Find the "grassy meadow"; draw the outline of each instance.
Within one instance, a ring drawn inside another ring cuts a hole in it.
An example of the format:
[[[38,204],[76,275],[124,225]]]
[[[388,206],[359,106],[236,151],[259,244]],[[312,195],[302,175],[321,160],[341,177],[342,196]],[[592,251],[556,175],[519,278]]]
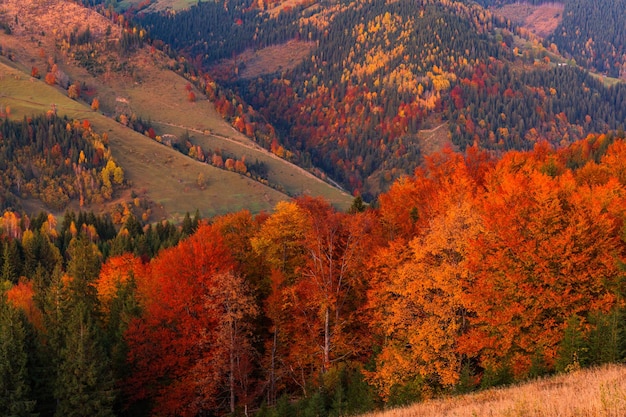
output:
[[[253,212],[270,211],[278,201],[304,193],[325,198],[342,210],[351,205],[351,196],[315,177],[298,167],[271,154],[237,131],[224,121],[204,95],[195,90],[197,100],[192,103],[187,100],[186,79],[167,69],[168,60],[161,52],[151,53],[145,48],[126,58],[131,69],[129,74],[107,74],[103,77],[95,77],[68,60],[59,63],[72,81],[79,80],[100,100],[100,112],[93,112],[87,103],[69,99],[66,92],[57,86],[49,86],[42,81],[30,77],[31,66],[45,67],[45,57],[56,54],[53,43],[36,33],[31,34],[27,26],[18,33],[8,36],[0,33],[0,42],[12,50],[13,62],[0,56],[0,105],[4,109],[8,106],[13,120],[48,111],[55,105],[58,115],[79,119],[88,118],[98,132],[108,134],[113,155],[125,171],[135,193],[147,197],[156,203],[154,220],[165,218],[174,220],[181,219],[187,211],[193,212],[198,208],[204,217],[246,209]],[[211,150],[220,149],[240,160],[243,155],[251,163],[262,160],[268,168],[268,177],[271,183],[279,185],[285,192],[280,192],[243,176],[200,163],[123,126],[109,117],[120,112],[135,115],[151,122],[158,134],[181,134],[188,130],[194,143]],[[100,14],[90,14],[90,19],[101,19]],[[198,186],[198,178],[204,178],[204,186]],[[91,27],[97,27],[101,22],[95,22]],[[87,208],[99,211],[106,208]]]
[[[213,105],[201,92],[194,90],[197,100],[191,104],[188,100],[185,88],[187,80],[168,70],[160,69],[146,51],[140,51],[134,63],[138,68],[137,72],[141,82],[137,83],[113,82],[106,101],[111,108],[114,104],[110,95],[114,93],[125,100],[130,111],[145,120],[150,120],[158,134],[173,134],[177,136],[189,132],[192,142],[208,150],[220,149],[240,159],[244,157],[251,163],[258,161],[266,164],[270,183],[279,185],[291,196],[305,194],[323,197],[340,209],[347,209],[353,200],[351,196],[315,177],[306,171],[270,153],[226,123],[216,111]]]

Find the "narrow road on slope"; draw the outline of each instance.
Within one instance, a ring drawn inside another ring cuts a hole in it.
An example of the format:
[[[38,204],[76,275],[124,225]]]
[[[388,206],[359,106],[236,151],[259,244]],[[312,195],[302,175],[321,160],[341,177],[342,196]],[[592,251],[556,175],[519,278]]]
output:
[[[183,129],[192,132],[204,135],[209,136],[242,146],[242,147],[262,153],[282,163],[289,164],[301,173],[310,178],[322,182],[326,182],[303,168],[291,163],[253,142],[248,139],[246,142],[233,139],[233,138],[211,132],[204,131],[199,129],[167,122],[156,121],[152,120],[152,123],[172,127]],[[347,194],[345,190],[337,183],[331,179],[327,177],[328,182],[342,192]],[[235,129],[231,127],[235,133],[239,134]]]

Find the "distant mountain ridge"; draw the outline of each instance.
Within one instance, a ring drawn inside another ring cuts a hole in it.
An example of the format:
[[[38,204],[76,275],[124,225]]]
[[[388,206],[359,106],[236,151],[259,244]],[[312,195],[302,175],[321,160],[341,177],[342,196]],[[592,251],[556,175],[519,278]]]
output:
[[[548,44],[555,44],[564,55],[574,58],[578,64],[611,77],[626,79],[626,0],[562,0],[557,2],[545,0],[533,0],[521,2],[513,0],[477,0],[478,3],[486,7],[498,7],[509,4],[530,4],[534,5],[557,4],[563,4],[564,8],[558,27],[545,38]]]

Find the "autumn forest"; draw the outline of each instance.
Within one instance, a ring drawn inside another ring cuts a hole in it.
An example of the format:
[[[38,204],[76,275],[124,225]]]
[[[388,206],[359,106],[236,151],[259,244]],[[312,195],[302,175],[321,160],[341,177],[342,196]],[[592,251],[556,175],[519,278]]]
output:
[[[512,0],[202,1],[180,8],[155,1],[82,0],[70,2],[99,24],[48,31],[0,8],[0,85],[46,89],[45,112],[28,115],[38,96],[0,93],[0,416],[173,416],[339,417],[381,410],[626,360],[626,49],[624,1],[564,0],[552,17],[556,29],[543,38],[501,12]],[[248,200],[219,215],[202,216],[202,206],[175,217],[172,202],[204,194],[218,205],[235,193]],[[300,175],[313,190],[294,187],[284,179]],[[164,196],[154,190],[172,183],[179,194]],[[5,101],[22,107],[19,119]],[[258,63],[271,54],[271,71]],[[345,211],[327,195],[343,197]],[[19,49],[20,38],[36,52]],[[530,0],[527,7],[554,2]],[[67,0],[47,2],[69,8]],[[163,175],[170,183],[145,177]]]
[[[555,152],[545,142],[526,152],[511,151],[496,159],[472,147],[465,155],[448,150],[428,157],[422,169],[396,182],[373,209],[356,200],[349,213],[338,212],[320,198],[304,197],[278,204],[273,212],[256,215],[243,211],[211,219],[188,216],[180,227],[164,224],[143,227],[131,216],[117,234],[110,220],[86,213],[67,213],[58,226],[53,216],[28,217],[8,212],[2,217],[2,295],[0,323],[4,337],[0,359],[4,396],[0,408],[17,414],[70,415],[77,406],[93,415],[218,415],[256,411],[257,415],[345,415],[377,407],[505,383],[624,358],[624,321],[626,142],[612,135],[595,135]]]

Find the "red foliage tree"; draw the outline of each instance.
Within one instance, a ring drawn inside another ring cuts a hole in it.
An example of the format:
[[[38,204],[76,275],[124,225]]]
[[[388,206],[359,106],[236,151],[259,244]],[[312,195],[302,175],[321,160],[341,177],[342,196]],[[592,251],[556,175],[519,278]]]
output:
[[[228,367],[228,346],[220,341],[223,336],[222,322],[227,314],[223,308],[225,300],[219,294],[225,291],[221,284],[223,277],[233,269],[233,260],[218,230],[208,225],[201,225],[193,236],[183,241],[177,246],[161,252],[152,264],[152,276],[150,289],[138,287],[139,296],[145,300],[143,317],[130,323],[126,336],[129,347],[128,361],[134,371],[127,381],[126,387],[132,400],[152,398],[159,415],[175,416],[194,416],[217,405],[219,395]],[[232,292],[237,296],[239,289],[233,287]]]

